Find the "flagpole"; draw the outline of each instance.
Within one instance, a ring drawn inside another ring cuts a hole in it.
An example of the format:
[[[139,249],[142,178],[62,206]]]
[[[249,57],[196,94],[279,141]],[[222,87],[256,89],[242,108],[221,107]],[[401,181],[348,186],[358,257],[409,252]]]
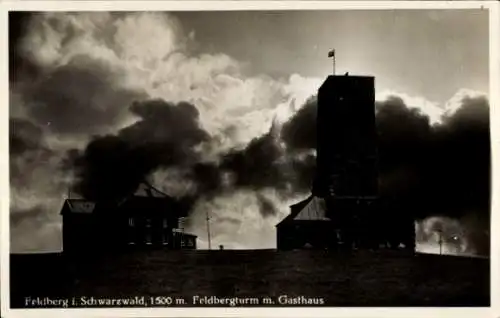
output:
[[[335,71],[336,66],[335,53],[335,49],[333,49],[328,52],[328,56],[330,59],[330,57],[332,58],[333,70],[333,75],[335,75],[336,69]]]
[[[208,211],[208,208],[206,211],[206,220],[207,230],[208,246],[209,250],[211,250],[211,243],[210,226],[210,219]]]
[[[335,75],[336,71],[336,67],[335,50],[333,50],[333,60],[332,58],[333,62],[333,75]]]
[[[442,235],[442,230],[440,230],[438,231],[439,235],[439,255],[442,255],[442,242],[443,244]]]

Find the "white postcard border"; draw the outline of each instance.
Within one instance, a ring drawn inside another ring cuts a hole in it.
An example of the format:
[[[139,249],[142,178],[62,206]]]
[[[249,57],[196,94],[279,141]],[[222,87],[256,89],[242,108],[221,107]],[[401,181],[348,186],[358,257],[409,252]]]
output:
[[[490,124],[492,152],[491,238],[491,308],[338,308],[334,307],[314,308],[305,307],[265,308],[164,308],[124,309],[10,309],[9,284],[9,245],[10,240],[9,223],[9,192],[8,109],[9,102],[8,61],[8,50],[0,50],[1,98],[0,116],[3,120],[0,136],[0,168],[2,178],[0,180],[0,227],[1,311],[2,317],[196,317],[444,317],[488,317],[495,318],[500,317],[499,303],[500,293],[500,216],[498,211],[500,207],[500,165],[495,163],[500,163],[500,77],[499,2],[495,1],[2,1],[0,5],[0,47],[8,48],[8,11],[137,11],[222,10],[325,10],[329,9],[344,10],[423,9],[459,9],[482,8],[490,11]]]

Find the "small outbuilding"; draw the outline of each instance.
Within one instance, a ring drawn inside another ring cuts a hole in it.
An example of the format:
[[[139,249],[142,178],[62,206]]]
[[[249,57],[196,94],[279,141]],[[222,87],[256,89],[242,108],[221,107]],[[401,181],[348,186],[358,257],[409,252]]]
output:
[[[336,243],[335,228],[331,219],[326,216],[325,200],[312,195],[304,200],[291,206],[291,213],[286,217],[276,226],[277,230],[277,248],[280,250],[287,250],[307,248],[316,249],[322,249],[327,248]]]

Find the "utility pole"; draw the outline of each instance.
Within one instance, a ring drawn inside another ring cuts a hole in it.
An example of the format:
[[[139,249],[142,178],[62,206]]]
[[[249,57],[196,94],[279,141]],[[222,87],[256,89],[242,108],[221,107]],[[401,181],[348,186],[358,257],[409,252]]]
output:
[[[440,229],[438,230],[439,236],[439,254],[442,255],[442,242],[443,244],[442,235],[442,230]]]
[[[206,211],[207,230],[208,244],[209,250],[211,250],[211,243],[210,226],[210,219],[208,211],[208,208]]]

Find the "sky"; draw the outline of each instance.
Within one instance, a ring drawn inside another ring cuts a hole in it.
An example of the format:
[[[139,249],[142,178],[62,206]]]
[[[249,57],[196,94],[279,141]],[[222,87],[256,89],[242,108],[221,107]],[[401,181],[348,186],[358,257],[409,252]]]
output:
[[[376,76],[378,91],[395,90],[418,96],[423,96],[432,101],[443,103],[462,87],[488,92],[489,67],[488,62],[488,14],[486,10],[451,10],[445,11],[427,10],[389,10],[380,12],[366,11],[354,11],[242,12],[220,12],[208,14],[201,12],[187,12],[174,14],[180,19],[187,30],[194,31],[200,50],[211,52],[223,52],[242,62],[249,63],[248,72],[254,74],[261,73],[285,78],[295,73],[305,77],[323,78],[331,72],[331,64],[327,58],[327,52],[335,47],[337,58],[337,73],[345,73]]]
[[[307,196],[314,168],[315,92],[333,67],[326,53],[335,48],[337,72],[375,76],[382,167],[380,184],[385,195],[401,197],[403,210],[413,207],[420,220],[417,227],[418,247],[432,251],[436,246],[436,229],[445,228],[450,238],[449,253],[486,253],[489,240],[489,193],[488,12],[484,10],[390,10],[386,11],[334,11],[79,13],[10,14],[9,31],[11,234],[12,252],[58,251],[61,247],[61,220],[59,212],[69,188],[73,194],[88,197],[119,196],[133,188],[142,177],[186,204],[191,216],[186,228],[199,236],[198,246],[206,248],[205,211],[211,211],[212,245],[224,244],[228,248],[275,248],[275,225],[290,212],[288,206]]]

